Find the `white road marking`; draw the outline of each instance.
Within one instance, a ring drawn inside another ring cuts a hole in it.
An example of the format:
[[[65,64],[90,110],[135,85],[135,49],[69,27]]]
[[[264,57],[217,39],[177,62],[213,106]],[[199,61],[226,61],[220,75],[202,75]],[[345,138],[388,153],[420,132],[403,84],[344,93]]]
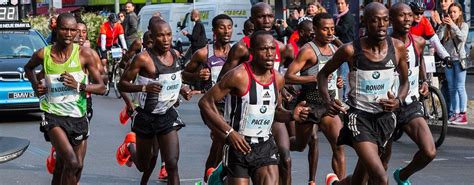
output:
[[[474,159],[474,157],[465,157],[465,159]]]

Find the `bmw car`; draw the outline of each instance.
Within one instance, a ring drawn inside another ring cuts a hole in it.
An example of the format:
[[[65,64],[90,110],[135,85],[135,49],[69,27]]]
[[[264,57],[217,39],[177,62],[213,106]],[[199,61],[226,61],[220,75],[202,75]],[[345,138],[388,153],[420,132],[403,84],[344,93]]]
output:
[[[25,64],[29,61],[33,54],[33,53],[46,46],[47,44],[45,40],[40,33],[32,29],[25,28],[21,29],[0,29],[0,107],[0,111],[14,111],[18,110],[31,111],[39,111],[39,100],[35,95],[30,83],[25,75],[24,68]],[[39,68],[35,71],[40,72]]]

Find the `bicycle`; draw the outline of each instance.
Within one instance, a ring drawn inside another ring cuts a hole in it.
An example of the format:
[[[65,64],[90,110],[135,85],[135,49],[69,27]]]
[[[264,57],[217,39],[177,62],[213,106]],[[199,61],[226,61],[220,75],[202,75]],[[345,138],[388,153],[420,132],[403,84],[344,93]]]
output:
[[[113,86],[116,97],[120,99],[121,95],[118,89],[118,84],[120,81],[121,75],[123,74],[123,70],[119,65],[120,62],[122,57],[122,50],[119,46],[115,48],[111,48],[111,50],[107,52],[107,61],[108,59],[107,65],[108,77],[108,81],[106,85],[106,91],[105,96],[108,96],[111,86]]]
[[[448,114],[447,105],[443,95],[439,89],[433,85],[433,71],[427,72],[427,81],[428,85],[429,93],[426,97],[419,97],[422,104],[424,115],[425,120],[426,120],[429,127],[435,143],[436,148],[440,147],[443,143],[445,139],[447,131],[448,118]],[[393,141],[400,139],[403,134],[403,130],[397,129],[393,136]],[[436,62],[435,65],[439,67],[443,65],[442,62]]]

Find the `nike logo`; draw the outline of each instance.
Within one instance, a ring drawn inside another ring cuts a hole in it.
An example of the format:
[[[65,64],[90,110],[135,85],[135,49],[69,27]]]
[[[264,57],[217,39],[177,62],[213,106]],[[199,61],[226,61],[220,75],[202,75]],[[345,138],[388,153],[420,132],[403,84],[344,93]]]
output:
[[[221,63],[221,61],[211,61],[211,65],[215,65]]]

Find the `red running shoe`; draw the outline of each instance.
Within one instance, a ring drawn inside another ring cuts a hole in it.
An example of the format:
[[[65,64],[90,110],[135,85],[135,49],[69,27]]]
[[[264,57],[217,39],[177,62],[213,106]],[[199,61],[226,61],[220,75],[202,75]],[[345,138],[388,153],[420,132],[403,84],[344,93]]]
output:
[[[125,137],[124,141],[118,148],[116,154],[116,158],[119,165],[123,166],[129,159],[131,155],[128,149],[128,144],[131,143],[135,143],[136,141],[136,136],[134,132],[129,132]]]
[[[159,173],[159,180],[166,180],[168,176],[168,174],[166,170],[165,165],[162,165]]]
[[[55,168],[56,158],[56,154],[54,146],[53,148],[52,146],[50,154],[47,159],[46,161],[46,165],[47,169],[50,174],[53,174]]]

